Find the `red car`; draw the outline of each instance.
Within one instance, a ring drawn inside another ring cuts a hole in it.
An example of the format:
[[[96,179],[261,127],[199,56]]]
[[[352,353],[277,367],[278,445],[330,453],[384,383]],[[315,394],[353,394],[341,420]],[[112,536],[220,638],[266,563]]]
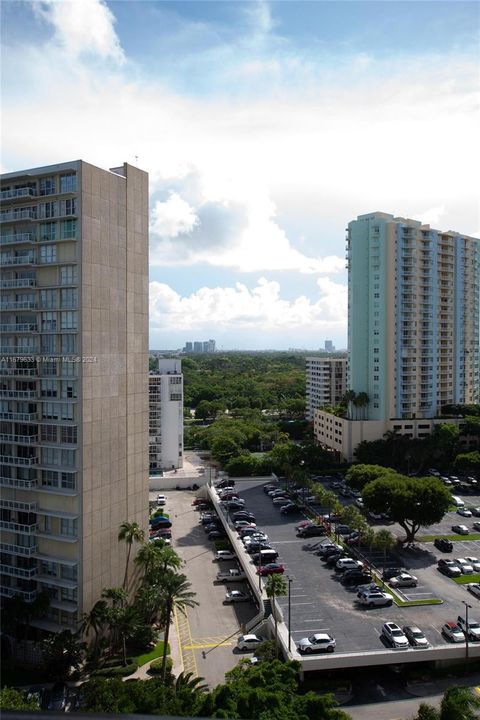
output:
[[[229,500],[233,500],[238,499],[239,495],[234,492],[225,492],[227,493],[223,493],[219,496],[222,501]]]
[[[302,528],[312,523],[312,521],[307,519],[307,520],[302,521],[295,526],[296,531],[297,530]]]
[[[258,574],[262,576],[278,573],[283,574],[285,570],[286,566],[284,564],[274,563],[269,563],[264,566],[260,566],[257,571]]]

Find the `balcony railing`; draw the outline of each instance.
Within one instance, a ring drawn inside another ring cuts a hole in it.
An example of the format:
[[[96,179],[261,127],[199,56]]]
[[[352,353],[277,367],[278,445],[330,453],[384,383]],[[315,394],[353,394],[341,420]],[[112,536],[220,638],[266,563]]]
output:
[[[36,278],[14,278],[0,281],[0,288],[5,289],[11,289],[29,287],[36,287]]]
[[[4,509],[17,510],[25,512],[34,512],[37,507],[37,502],[25,502],[13,500],[0,499],[0,508]]]
[[[25,557],[30,557],[36,554],[38,549],[36,544],[28,547],[16,545],[17,544],[0,543],[0,552],[3,553],[15,555],[21,555]]]
[[[10,189],[0,191],[0,199],[5,200],[21,198],[28,197],[35,197],[37,193],[35,188],[27,187],[22,188]]]
[[[0,564],[0,574],[7,575],[12,577],[27,578],[31,578],[37,574],[37,567],[29,568],[24,568],[18,567],[2,564]]]
[[[33,523],[29,525],[8,521],[0,520],[0,529],[16,532],[24,534],[35,534],[38,530],[38,523]]]
[[[8,301],[6,302],[0,303],[0,310],[35,310],[37,307],[37,303],[33,301]]]
[[[7,355],[35,355],[38,351],[38,347],[33,347],[25,345],[17,345],[16,347],[12,346],[1,346],[0,350],[1,353]]]
[[[8,434],[0,433],[0,442],[14,443],[27,445],[34,444],[38,443],[38,435],[24,435]]]
[[[37,262],[35,255],[19,255],[15,256],[3,257],[0,261],[0,266],[4,267],[8,266],[17,265],[31,265]]]
[[[17,596],[22,598],[27,602],[33,602],[37,596],[37,592],[35,591],[27,592],[29,591],[24,591],[18,588],[7,587],[2,585],[0,588],[0,595],[7,597],[13,597]]]
[[[38,421],[38,413],[24,413],[4,412],[0,412],[0,419],[7,420],[19,421],[32,422]]]
[[[39,457],[34,457],[26,458],[7,455],[0,455],[0,463],[17,466],[27,467],[39,464]]]
[[[37,399],[38,395],[36,390],[12,390],[0,389],[0,398],[13,399]]]
[[[8,368],[0,368],[0,375],[16,376],[21,377],[33,377],[38,375],[38,371],[36,367],[34,368],[22,368],[10,367]]]
[[[35,242],[35,235],[32,233],[26,232],[28,233],[15,233],[1,236],[0,241],[0,246],[6,244],[31,243]]]
[[[0,487],[8,487],[22,489],[30,489],[37,486],[37,479],[30,480],[26,480],[17,478],[4,477],[0,477]]]
[[[13,222],[21,220],[36,220],[36,211],[31,208],[22,208],[3,212],[0,216],[0,222]]]

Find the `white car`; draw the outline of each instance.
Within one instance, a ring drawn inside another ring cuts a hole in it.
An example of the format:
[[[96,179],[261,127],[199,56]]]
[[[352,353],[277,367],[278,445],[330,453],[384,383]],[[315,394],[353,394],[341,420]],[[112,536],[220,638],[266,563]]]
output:
[[[309,637],[302,638],[298,643],[297,648],[298,652],[308,654],[319,652],[334,652],[337,643],[333,637],[326,633],[317,633]]]
[[[244,651],[255,650],[258,646],[260,644],[265,641],[265,638],[258,636],[254,634],[248,634],[242,635],[237,639],[237,648]]]
[[[480,599],[480,584],[478,583],[469,583],[467,586],[468,591],[477,598]]]
[[[463,507],[459,507],[456,512],[460,515],[464,517],[472,517],[472,512],[468,509]]]
[[[215,561],[231,560],[235,558],[236,558],[236,553],[230,550],[220,550],[215,553],[214,560]]]
[[[459,558],[455,559],[455,561],[456,565],[460,568],[463,574],[472,574],[474,571],[473,566],[464,558]]]
[[[236,530],[240,530],[245,527],[256,528],[256,524],[248,521],[249,520],[239,520],[234,523],[234,526]]]
[[[351,558],[340,558],[337,562],[335,566],[337,570],[341,571],[353,569],[359,569],[363,568],[363,562],[355,560]]]
[[[225,603],[247,602],[250,600],[250,596],[246,593],[238,590],[232,590],[225,594]]]
[[[480,560],[476,557],[470,556],[466,556],[465,559],[473,568],[474,573],[475,572],[480,572]]]
[[[467,623],[466,618],[459,615],[457,618],[457,624],[462,630],[466,636],[468,633],[468,638],[473,641],[480,641],[480,625],[477,621],[472,619]]]
[[[242,541],[245,547],[249,546],[251,543],[256,544],[266,542],[269,540],[268,536],[264,533],[256,533],[242,538]]]
[[[158,494],[157,497],[156,501],[158,505],[165,505],[167,501],[167,500],[166,496],[162,494]]]
[[[357,593],[357,597],[359,602],[364,605],[368,607],[372,607],[391,606],[393,603],[393,597],[391,594],[381,591],[366,591]]]
[[[291,500],[288,498],[281,497],[277,497],[273,499],[273,503],[272,504],[276,506],[281,506],[286,505],[291,503]]]
[[[382,634],[392,646],[396,649],[409,649],[409,642],[406,636],[401,628],[396,624],[396,623],[388,622],[383,625]]]
[[[418,583],[417,577],[412,575],[408,573],[402,573],[392,578],[387,582],[393,587],[416,587]]]

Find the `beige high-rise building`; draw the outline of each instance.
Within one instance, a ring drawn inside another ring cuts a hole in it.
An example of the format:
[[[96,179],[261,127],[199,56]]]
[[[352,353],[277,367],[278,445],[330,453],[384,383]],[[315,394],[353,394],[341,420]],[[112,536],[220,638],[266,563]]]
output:
[[[30,602],[41,592],[49,593],[50,606],[46,617],[36,622],[37,627],[53,631],[77,627],[78,618],[92,607],[105,587],[122,585],[127,547],[117,539],[120,524],[126,520],[148,526],[148,174],[127,164],[106,172],[81,160],[1,175],[1,276],[0,429],[1,543],[0,592],[3,597],[18,595]]]
[[[311,421],[314,419],[315,410],[321,408],[338,404],[344,397],[346,392],[347,358],[343,357],[328,358],[317,356],[306,358],[306,418]]]

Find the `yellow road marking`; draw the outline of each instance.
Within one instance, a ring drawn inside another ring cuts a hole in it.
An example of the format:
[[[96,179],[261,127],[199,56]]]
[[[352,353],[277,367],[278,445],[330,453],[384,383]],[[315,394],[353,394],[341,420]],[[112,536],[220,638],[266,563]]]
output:
[[[178,642],[180,650],[180,657],[182,668],[182,672],[184,672],[185,671],[183,659],[183,655],[181,642],[180,633],[177,614],[175,607],[173,612],[175,625],[176,627]]]
[[[198,644],[186,645],[182,648],[186,650],[191,650],[208,648],[225,646],[226,647],[231,646],[235,643],[227,642],[221,642],[217,643],[210,643]]]
[[[185,613],[176,613],[178,630],[184,670],[185,673],[191,672],[196,677],[198,673],[195,656],[193,650],[190,646],[193,645],[188,617]]]

